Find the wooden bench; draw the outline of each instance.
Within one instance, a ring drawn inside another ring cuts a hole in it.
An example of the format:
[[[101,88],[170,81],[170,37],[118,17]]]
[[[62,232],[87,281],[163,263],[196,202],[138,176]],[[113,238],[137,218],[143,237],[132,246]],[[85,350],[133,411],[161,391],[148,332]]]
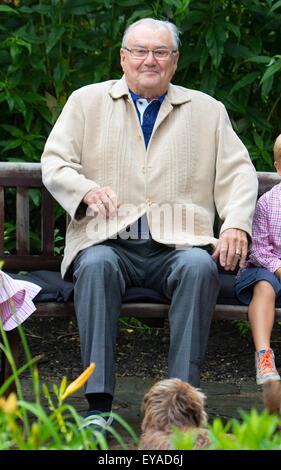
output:
[[[5,261],[4,270],[10,272],[43,270],[60,271],[61,256],[54,256],[54,234],[55,222],[53,198],[42,184],[40,163],[16,163],[0,162],[0,260]],[[39,188],[42,194],[40,209],[37,214],[41,221],[41,252],[37,254],[32,253],[30,249],[30,206],[29,189]],[[121,315],[142,318],[166,318],[169,307],[168,303],[136,302],[127,302],[122,305]],[[16,250],[14,254],[6,254],[4,240],[5,204],[6,194],[11,188],[15,188]],[[72,302],[36,302],[37,309],[34,315],[44,317],[62,317],[74,315],[74,307]],[[241,305],[218,302],[215,309],[214,319],[247,320],[247,307]],[[259,196],[273,187],[281,180],[276,173],[258,172],[259,186]],[[16,357],[19,353],[19,343],[16,330],[12,330],[9,334],[10,344]],[[5,359],[2,354],[2,362],[1,371],[2,381],[5,373]],[[276,308],[276,321],[281,321],[281,308]],[[69,219],[66,215],[66,225]]]

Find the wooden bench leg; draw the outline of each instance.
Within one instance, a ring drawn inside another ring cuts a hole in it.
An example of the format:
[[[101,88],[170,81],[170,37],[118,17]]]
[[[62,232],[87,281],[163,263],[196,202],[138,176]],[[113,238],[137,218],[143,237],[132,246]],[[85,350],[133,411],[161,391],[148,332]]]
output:
[[[18,330],[16,327],[15,329],[6,332],[10,347],[16,367],[18,368],[21,349],[21,343]],[[1,351],[1,364],[0,383],[1,386],[5,381],[7,379],[11,376],[12,370],[10,365],[3,351]],[[15,381],[14,381],[5,393],[5,395],[9,395],[12,392],[16,392]]]

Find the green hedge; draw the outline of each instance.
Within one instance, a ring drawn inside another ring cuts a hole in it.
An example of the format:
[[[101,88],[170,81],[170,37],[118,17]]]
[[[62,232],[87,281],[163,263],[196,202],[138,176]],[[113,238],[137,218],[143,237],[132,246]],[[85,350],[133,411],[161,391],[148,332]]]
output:
[[[72,90],[89,83],[120,77],[119,52],[122,35],[126,25],[142,17],[150,16],[174,21],[181,30],[181,56],[174,82],[192,88],[200,89],[223,101],[227,108],[235,128],[247,147],[258,170],[272,170],[272,143],[281,130],[280,118],[281,90],[280,72],[281,68],[280,34],[281,28],[281,1],[241,1],[158,0],[152,1],[136,0],[40,0],[7,0],[0,5],[0,144],[1,160],[12,160],[38,161],[46,138],[61,109]]]

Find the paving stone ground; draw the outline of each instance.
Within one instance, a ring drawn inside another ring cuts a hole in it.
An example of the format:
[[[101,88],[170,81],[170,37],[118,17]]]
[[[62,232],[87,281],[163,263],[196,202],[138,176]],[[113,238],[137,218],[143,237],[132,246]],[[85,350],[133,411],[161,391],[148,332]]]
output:
[[[232,418],[240,419],[239,410],[250,411],[253,407],[259,410],[263,409],[262,397],[261,392],[257,387],[253,381],[249,382],[244,382],[240,385],[233,383],[201,382],[201,388],[207,397],[206,406],[206,410],[211,423],[215,417],[220,417],[225,421]],[[121,416],[139,436],[142,417],[141,406],[142,400],[144,395],[155,382],[154,378],[124,377],[117,377],[116,392],[113,407],[114,412]],[[68,398],[68,403],[73,405],[79,413],[83,415],[87,407],[87,403],[81,390],[74,395]],[[121,435],[129,449],[134,449],[135,446],[129,434],[121,427],[117,425],[116,429]],[[30,398],[32,397],[32,385],[30,377],[26,377],[23,381],[23,386],[24,394]],[[114,439],[109,439],[109,444],[112,449],[121,449]],[[48,384],[53,383],[48,376]],[[44,383],[44,377],[40,378]]]

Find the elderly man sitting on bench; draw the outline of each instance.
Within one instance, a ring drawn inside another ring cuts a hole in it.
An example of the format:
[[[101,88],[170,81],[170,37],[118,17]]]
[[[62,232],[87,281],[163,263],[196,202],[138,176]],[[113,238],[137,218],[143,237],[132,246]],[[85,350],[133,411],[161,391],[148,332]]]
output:
[[[237,265],[242,266],[247,254],[248,241],[257,194],[257,176],[246,149],[234,131],[223,104],[203,93],[170,84],[179,60],[179,41],[177,28],[174,24],[147,18],[132,24],[125,32],[120,53],[124,76],[119,80],[110,80],[80,88],[70,96],[47,141],[42,158],[43,183],[71,217],[67,232],[62,274],[73,274],[75,307],[80,334],[82,357],[84,368],[92,361],[96,363],[96,371],[89,380],[85,390],[89,405],[88,414],[96,426],[98,414],[111,411],[115,382],[115,355],[118,318],[126,288],[133,286],[153,287],[170,300],[169,320],[170,324],[169,375],[199,386],[200,370],[206,348],[210,324],[219,288],[216,260],[227,270],[234,270]],[[214,238],[213,228],[216,209],[223,222],[218,240]]]

